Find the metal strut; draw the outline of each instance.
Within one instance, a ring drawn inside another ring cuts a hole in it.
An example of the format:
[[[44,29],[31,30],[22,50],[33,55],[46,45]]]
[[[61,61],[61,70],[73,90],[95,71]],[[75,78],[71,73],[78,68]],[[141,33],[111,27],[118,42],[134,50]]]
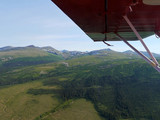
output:
[[[131,48],[138,54],[147,62],[153,66],[159,73],[160,71],[160,67],[155,64],[155,63],[142,53],[139,51],[128,42],[127,41],[126,39],[125,39],[117,33],[114,33],[122,40]]]
[[[147,62],[153,66],[159,73],[160,71],[160,69],[159,64],[156,59],[152,54],[144,42],[142,38],[137,31],[133,25],[130,21],[127,16],[123,16],[123,17],[126,21],[135,34],[142,44],[150,56],[152,58],[150,59],[135,48],[130,44],[128,43],[126,39],[125,39],[117,33],[114,33],[121,39],[131,48],[138,54]]]
[[[114,46],[109,44],[108,43],[104,41],[102,42],[108,46]]]
[[[150,56],[154,62],[155,64],[159,66],[159,64],[156,59],[152,54],[144,42],[142,38],[137,31],[133,25],[130,21],[127,16],[123,16],[123,17],[129,25],[130,27],[133,31],[142,44]]]
[[[104,41],[107,41],[107,37],[105,32],[105,40],[104,38],[103,43],[107,45],[108,46],[114,46],[112,45],[111,45]]]

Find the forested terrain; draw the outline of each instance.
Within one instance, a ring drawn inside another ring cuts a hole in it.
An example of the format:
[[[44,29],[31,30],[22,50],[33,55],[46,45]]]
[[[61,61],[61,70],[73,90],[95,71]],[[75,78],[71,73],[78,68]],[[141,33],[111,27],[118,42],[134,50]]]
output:
[[[37,95],[38,94],[43,94],[54,93],[58,94],[61,99],[65,100],[83,98],[87,99],[93,102],[97,111],[99,112],[99,114],[108,120],[129,119],[136,119],[157,120],[160,118],[159,114],[160,110],[160,93],[159,95],[160,89],[159,87],[160,83],[160,77],[158,73],[149,65],[144,63],[140,60],[131,61],[127,60],[122,60],[117,64],[113,64],[110,62],[105,62],[101,64],[93,65],[86,65],[70,67],[66,67],[62,65],[57,68],[53,71],[50,71],[48,78],[53,78],[47,80],[42,83],[45,85],[57,85],[61,87],[61,90],[57,90],[29,89],[28,93]],[[65,80],[58,80],[62,77],[67,79]],[[110,67],[106,68],[109,63]]]
[[[83,112],[82,105],[79,104],[86,104],[86,102],[82,100],[85,99],[93,104],[97,114],[93,109],[91,104],[84,111],[89,115],[93,116],[93,114],[97,115],[98,113],[99,117],[95,115],[95,118],[105,120],[159,120],[160,118],[159,111],[160,113],[160,74],[149,65],[135,55],[120,53],[112,51],[106,51],[102,50],[98,54],[94,52],[88,54],[75,56],[69,59],[68,57],[66,60],[61,56],[49,53],[48,52],[49,56],[38,56],[31,57],[27,60],[25,57],[13,59],[3,63],[0,67],[7,66],[5,70],[0,70],[0,95],[3,96],[6,94],[1,94],[3,90],[8,90],[15,86],[19,85],[16,90],[21,89],[20,85],[24,86],[28,84],[32,84],[33,80],[33,85],[29,87],[26,87],[25,92],[19,93],[18,98],[21,99],[27,95],[35,99],[27,101],[21,107],[28,105],[37,106],[41,104],[43,106],[47,105],[48,103],[43,102],[43,96],[50,96],[47,98],[49,102],[53,102],[50,97],[55,101],[53,107],[47,107],[44,112],[41,108],[41,112],[34,113],[33,117],[31,112],[30,114],[30,119],[41,120],[49,120],[54,119],[63,120],[65,115],[66,119],[88,119],[89,119],[89,116],[85,118],[81,112]],[[10,110],[10,115],[12,110],[9,106],[14,106],[18,100],[16,96],[13,102],[11,98],[9,103],[0,103],[6,106],[8,105],[7,109]],[[76,116],[72,118],[69,114],[73,114],[72,110],[76,111],[81,110]],[[20,115],[17,113],[13,115],[22,117],[26,115],[28,109]],[[5,117],[2,115],[3,112],[0,111],[0,118]],[[11,115],[8,119],[15,119]],[[38,98],[42,98],[40,102]],[[68,111],[68,117],[67,116],[66,111]],[[60,114],[63,116],[56,116]],[[7,93],[5,98],[7,99]],[[88,112],[91,110],[93,112]],[[75,117],[80,116],[79,118]],[[28,97],[26,100],[30,98]]]

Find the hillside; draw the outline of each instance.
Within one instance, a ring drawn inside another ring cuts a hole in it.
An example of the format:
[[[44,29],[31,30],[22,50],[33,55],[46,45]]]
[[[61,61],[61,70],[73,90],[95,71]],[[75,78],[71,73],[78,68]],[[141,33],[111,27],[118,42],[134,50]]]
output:
[[[21,59],[23,63],[21,66],[15,67],[15,62],[11,62],[6,69],[0,72],[0,108],[1,106],[0,115],[0,119],[13,120],[21,119],[38,120],[77,120],[117,120],[159,120],[160,118],[159,114],[160,108],[160,87],[159,89],[160,81],[160,74],[149,65],[135,54],[129,51],[123,53],[114,51],[109,49],[98,50],[89,52],[67,51],[68,57],[64,57],[65,51],[59,51],[49,47],[42,48],[33,46],[28,46],[30,47],[20,48],[7,47],[0,52],[9,52],[9,57],[14,57],[14,59]],[[40,61],[39,57],[44,57],[53,56],[52,61],[47,61],[47,59],[37,64],[31,63],[33,64],[24,64],[26,58],[30,57],[34,60],[33,58],[37,58]],[[3,63],[1,67],[7,63],[13,60],[8,60]],[[22,51],[21,55],[12,53],[19,53]],[[36,52],[29,53],[34,50]],[[19,60],[17,64],[20,64]]]
[[[159,89],[160,81],[160,75],[152,67],[140,60],[129,60],[124,59],[116,61],[109,61],[96,64],[92,64],[68,66],[60,65],[56,70],[50,71],[49,75],[50,79],[43,82],[47,86],[57,85],[63,88],[59,91],[51,91],[54,93],[58,93],[63,100],[85,98],[93,102],[97,111],[98,111],[101,116],[108,120],[119,120],[126,119],[130,120],[134,119],[155,120],[159,120],[159,109],[160,111],[159,102],[160,98],[159,95],[160,87]],[[43,89],[32,89],[28,92],[31,94],[40,94],[44,92]]]
[[[62,60],[63,60],[63,57],[59,55],[55,55],[47,52],[38,47],[33,46],[21,47],[8,47],[10,46],[6,47],[0,48],[0,69],[1,73],[3,71],[8,71],[6,70],[11,69],[15,67],[27,66],[34,65],[42,64],[46,63],[55,62]]]

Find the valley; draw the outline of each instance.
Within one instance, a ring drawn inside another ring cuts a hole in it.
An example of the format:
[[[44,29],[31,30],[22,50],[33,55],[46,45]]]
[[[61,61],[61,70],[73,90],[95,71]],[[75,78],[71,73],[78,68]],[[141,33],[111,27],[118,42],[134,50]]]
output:
[[[88,52],[68,51],[59,51],[49,47],[41,48],[33,46],[27,46],[29,47],[19,48],[7,47],[0,50],[0,108],[0,119],[7,120],[73,120],[123,120],[159,120],[160,104],[160,87],[159,89],[160,81],[160,77],[159,73],[146,63],[133,52],[117,52],[110,49],[106,49]]]

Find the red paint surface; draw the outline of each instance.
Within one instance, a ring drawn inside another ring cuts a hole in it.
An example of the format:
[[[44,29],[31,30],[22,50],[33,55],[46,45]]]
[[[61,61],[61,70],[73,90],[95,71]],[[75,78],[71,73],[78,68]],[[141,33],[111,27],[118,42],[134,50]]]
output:
[[[96,41],[98,39],[94,39],[96,38],[90,36],[90,33],[94,34],[95,33],[100,33],[104,39],[105,34],[103,33],[111,34],[109,33],[119,32],[123,34],[127,33],[132,31],[122,16],[127,15],[130,20],[137,30],[142,36],[142,37],[146,37],[151,35],[154,34],[150,32],[155,32],[160,31],[160,6],[155,6],[147,5],[143,4],[142,0],[107,0],[107,11],[105,11],[105,0],[52,0],[56,5],[74,21],[78,26],[94,40]],[[136,37],[132,35],[128,36],[125,35],[127,40],[136,40]],[[109,40],[118,40],[118,38],[114,37],[113,38],[109,38]],[[107,16],[107,22],[105,22],[105,16]],[[99,40],[104,40],[100,38]],[[143,36],[142,33],[141,32],[143,32]]]

